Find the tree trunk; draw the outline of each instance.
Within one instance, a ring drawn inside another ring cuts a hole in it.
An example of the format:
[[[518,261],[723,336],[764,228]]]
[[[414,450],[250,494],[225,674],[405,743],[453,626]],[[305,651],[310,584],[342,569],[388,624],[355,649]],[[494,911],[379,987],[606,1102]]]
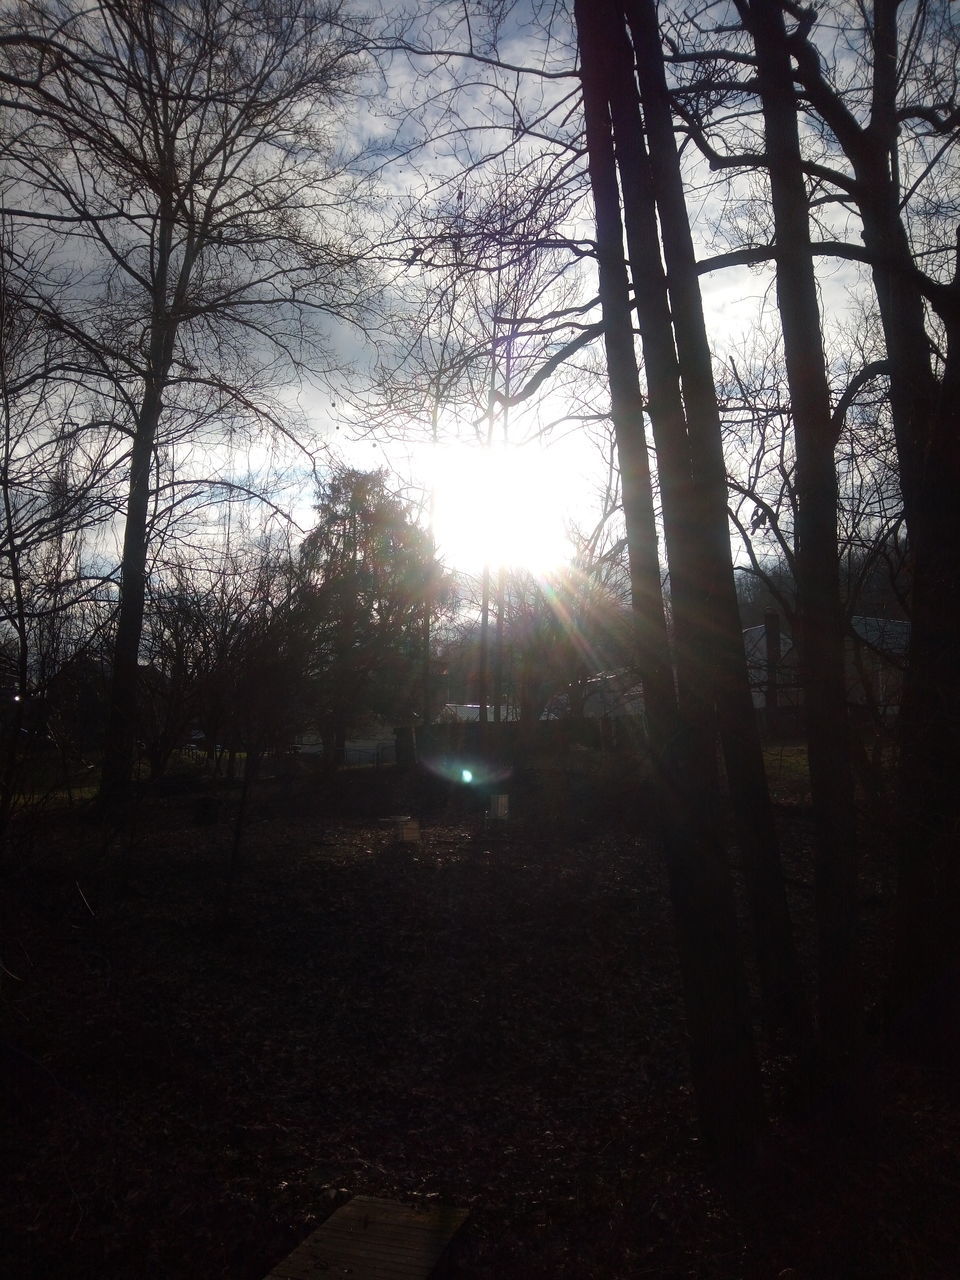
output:
[[[799,603],[802,677],[811,787],[817,832],[816,898],[819,952],[818,999],[821,1060],[829,1078],[840,1073],[859,1047],[862,1013],[856,949],[857,832],[844,673],[842,611],[839,586],[838,523],[838,487],[834,459],[835,429],[832,423],[818,300],[810,243],[807,194],[803,175],[791,65],[781,7],[762,0],[742,7],[754,37],[775,223],[777,291],[795,432],[797,513],[796,573]]]
[[[174,189],[173,174],[164,174],[170,190],[162,196],[151,295],[150,338],[143,393],[134,427],[120,574],[120,593],[111,690],[101,778],[100,802],[105,808],[123,799],[129,790],[136,746],[138,665],[145,602],[151,468],[163,407],[163,396],[171,368],[177,332],[176,312],[190,275],[186,255],[171,307],[168,297],[172,261],[173,223],[170,193]]]
[[[696,768],[703,740],[698,725],[686,726],[677,712],[661,591],[655,517],[634,344],[609,103],[610,54],[625,37],[611,23],[612,9],[606,0],[576,0],[575,12],[580,41],[589,170],[595,208],[600,294],[611,395],[611,408],[621,469],[639,662],[643,681],[651,750],[660,783],[662,831],[685,997],[693,1079],[703,1138],[715,1155],[728,1160],[750,1159],[762,1124],[762,1093],[749,1016],[729,871],[700,788],[704,780]]]
[[[898,909],[890,997],[891,1037],[898,1047],[928,1060],[956,1065],[960,1060],[960,860],[957,848],[957,780],[960,775],[960,682],[955,639],[960,622],[960,550],[957,533],[956,506],[960,472],[960,324],[948,326],[946,367],[938,403],[931,419],[921,478],[922,506],[908,520],[913,569],[910,651],[899,730],[899,797],[900,817]]]
[[[240,797],[234,821],[233,833],[224,894],[223,908],[225,917],[229,914],[233,899],[242,862],[242,843],[252,797],[259,776],[262,759],[262,750],[248,747],[243,773]]]
[[[162,400],[159,386],[148,387],[132,448],[120,576],[119,609],[114,648],[114,659],[100,792],[101,804],[107,807],[123,799],[129,787],[134,762],[137,730],[138,664],[145,600],[147,536],[151,465]]]
[[[494,638],[494,649],[492,669],[492,683],[493,723],[500,724],[503,713],[504,681],[505,609],[505,569],[501,564],[498,568],[496,592],[496,620]]]
[[[881,72],[876,79],[872,132],[865,131],[853,161],[859,185],[864,242],[873,260],[873,275],[890,366],[891,405],[911,559],[911,641],[898,730],[899,888],[889,1003],[889,1036],[898,1049],[933,1061],[960,1061],[960,931],[956,928],[960,894],[960,867],[956,848],[957,778],[960,774],[960,673],[954,640],[960,620],[960,552],[955,501],[960,483],[960,300],[956,276],[940,317],[946,328],[946,359],[942,382],[932,372],[924,303],[900,209],[900,194],[889,157],[896,144],[896,85],[881,69],[896,64],[897,5],[879,0],[874,13],[875,59]]]
[[[682,595],[690,614],[687,659],[697,700],[716,710],[738,838],[746,873],[765,1023],[770,1034],[797,1050],[807,1037],[800,970],[787,903],[756,715],[753,707],[735,585],[727,508],[726,472],[710,352],[653,0],[627,0],[626,16],[632,34],[649,150],[645,155],[635,87],[622,73],[625,100],[623,128],[616,133],[626,197],[632,193],[636,231],[631,260],[657,444],[672,587],[677,575],[687,582]],[[672,484],[687,510],[671,512],[665,476],[685,465],[688,478]],[[713,766],[713,727],[710,723],[708,768]],[[657,434],[657,407],[664,416],[663,430]],[[666,264],[665,275],[658,246],[661,237]]]
[[[806,39],[793,39],[798,77],[813,106],[829,124],[853,167],[865,248],[869,253],[890,371],[890,404],[895,433],[911,561],[911,642],[898,729],[899,884],[897,921],[888,1011],[888,1033],[899,1049],[937,1060],[947,1051],[960,1057],[960,933],[957,929],[956,780],[960,773],[960,665],[956,660],[955,638],[960,620],[960,550],[955,509],[960,480],[960,400],[956,386],[960,322],[957,279],[944,290],[939,314],[947,332],[947,360],[942,384],[933,371],[924,299],[901,211],[901,199],[893,159],[897,143],[898,2],[874,0],[871,35],[875,69],[869,126],[861,127],[821,74],[818,50]]]
[[[478,691],[478,716],[481,727],[481,737],[485,749],[487,736],[485,727],[488,723],[489,707],[489,626],[490,600],[490,573],[489,566],[485,564],[482,573],[480,626],[478,653],[477,687]]]
[[[421,722],[424,727],[429,726],[433,719],[433,670],[431,636],[432,629],[431,618],[431,605],[429,600],[424,603],[424,614],[422,624],[421,647],[421,678],[422,686],[421,709]]]

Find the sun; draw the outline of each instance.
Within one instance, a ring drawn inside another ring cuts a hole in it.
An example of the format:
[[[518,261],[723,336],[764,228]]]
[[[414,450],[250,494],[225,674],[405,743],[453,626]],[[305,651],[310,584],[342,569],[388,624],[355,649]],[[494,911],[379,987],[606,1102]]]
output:
[[[561,478],[548,451],[534,446],[494,447],[450,445],[438,448],[434,453],[429,481],[433,492],[433,527],[440,554],[449,567],[466,572],[480,572],[485,565],[494,568],[522,569],[540,576],[556,570],[569,560],[570,550],[564,519]]]

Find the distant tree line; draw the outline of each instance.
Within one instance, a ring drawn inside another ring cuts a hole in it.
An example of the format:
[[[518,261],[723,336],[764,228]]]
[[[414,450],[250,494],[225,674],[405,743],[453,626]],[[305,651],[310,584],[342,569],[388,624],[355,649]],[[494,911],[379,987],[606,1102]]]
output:
[[[367,721],[390,724],[410,721],[422,704],[425,673],[422,646],[424,620],[444,616],[452,602],[450,582],[435,559],[429,535],[413,520],[414,512],[390,491],[384,472],[364,473],[344,469],[334,473],[318,490],[313,529],[295,546],[286,538],[240,531],[204,552],[173,546],[148,574],[135,696],[138,760],[146,776],[160,777],[184,746],[207,753],[218,770],[232,772],[238,756],[251,768],[267,753],[287,753],[306,731],[320,737],[329,766],[342,762],[346,734]],[[50,643],[45,632],[55,623],[44,614],[40,631],[29,633],[23,679],[17,669],[20,651],[7,629],[3,651],[5,766],[12,797],[20,776],[29,778],[38,756],[57,754],[52,780],[60,786],[78,764],[99,761],[109,733],[110,638],[115,599],[108,597],[64,611],[56,618],[58,646]]]

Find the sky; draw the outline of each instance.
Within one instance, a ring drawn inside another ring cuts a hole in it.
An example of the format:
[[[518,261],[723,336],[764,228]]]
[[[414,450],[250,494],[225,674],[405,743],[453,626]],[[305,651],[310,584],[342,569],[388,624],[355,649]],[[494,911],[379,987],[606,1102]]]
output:
[[[332,404],[328,393],[318,391],[303,398],[308,417],[349,465],[390,467],[399,483],[417,501],[430,492],[438,542],[454,568],[476,571],[484,558],[542,568],[567,550],[565,523],[591,524],[598,514],[605,473],[603,453],[571,415],[584,407],[569,400],[569,386],[559,377],[549,384],[536,412],[514,411],[508,435],[519,445],[486,460],[482,450],[462,443],[479,433],[466,425],[462,403],[444,422],[441,437],[453,441],[434,452],[396,439],[403,423],[379,432],[357,415]],[[497,166],[479,164],[485,150],[505,149],[521,165],[538,152],[562,162],[577,116],[565,99],[577,86],[571,80],[526,78],[452,58],[439,66],[427,58],[395,56],[385,62],[377,93],[357,127],[364,143],[374,145],[376,178],[384,225],[411,199],[427,210],[432,199],[449,202],[463,184],[462,169],[473,165],[470,181],[485,181]],[[716,359],[747,352],[757,333],[776,332],[772,272],[741,268],[710,273],[703,278],[704,307]],[[504,60],[530,67],[542,56],[553,69],[572,70],[572,49],[563,33],[549,48],[532,24],[500,31]],[[720,193],[707,184],[692,188],[689,206],[694,234],[705,257],[725,216]],[[389,341],[338,335],[361,381],[378,356],[390,362]],[[834,321],[847,311],[849,280],[823,268],[824,305]],[[449,6],[453,29],[420,34],[418,39],[447,47],[465,47],[464,7]],[[583,198],[568,210],[563,229],[578,239],[592,236],[590,204]],[[591,262],[574,262],[577,301],[596,295],[595,270]],[[394,278],[393,292],[401,300],[421,269],[419,264],[402,269]],[[518,120],[537,121],[537,138],[515,143],[510,129]],[[593,410],[602,408],[606,398],[601,371],[590,396]],[[528,312],[547,312],[554,303],[549,291],[529,304]],[[541,444],[535,439],[544,420],[558,423]],[[482,390],[478,389],[471,416],[483,419]],[[549,353],[549,345],[530,356],[530,370]],[[482,299],[476,310],[476,325],[489,323]],[[594,364],[602,371],[602,356],[596,343]],[[534,11],[517,5],[511,17]]]

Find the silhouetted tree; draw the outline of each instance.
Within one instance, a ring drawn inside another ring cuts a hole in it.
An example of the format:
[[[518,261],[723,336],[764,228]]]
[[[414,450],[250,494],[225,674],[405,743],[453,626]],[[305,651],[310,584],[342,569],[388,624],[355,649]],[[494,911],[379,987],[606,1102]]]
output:
[[[411,508],[389,491],[385,473],[347,470],[335,473],[319,490],[316,524],[302,544],[298,567],[310,589],[320,622],[310,665],[315,713],[335,762],[341,762],[349,726],[365,712],[396,718],[410,719],[423,703],[422,621],[425,609],[436,617],[444,602],[445,584],[430,534],[414,522]]]
[[[624,84],[622,69],[627,40],[622,14],[613,3],[574,5],[580,42],[587,150],[596,219],[599,278],[613,416],[619,453],[638,638],[638,667],[642,678],[652,754],[659,771],[664,808],[662,833],[673,901],[690,1036],[693,1074],[702,1131],[710,1147],[725,1159],[740,1158],[751,1150],[762,1121],[760,1078],[747,1007],[731,881],[717,830],[711,794],[713,733],[706,693],[689,661],[696,656],[693,647],[677,651],[680,702],[675,691],[660,586],[657,540],[638,372],[634,348],[615,144],[620,99],[613,101]],[[668,482],[685,485],[684,469],[677,467]],[[686,565],[676,565],[683,593]],[[661,328],[649,328],[658,340],[665,336]],[[632,263],[640,260],[630,240]],[[635,222],[628,232],[642,234]]]
[[[116,390],[115,427],[129,448],[111,718],[103,776],[104,793],[122,792],[130,772],[135,731],[136,688],[156,450],[166,431],[187,433],[214,417],[257,422],[261,430],[281,425],[269,409],[268,389],[318,355],[313,317],[349,310],[357,295],[357,250],[328,215],[346,188],[329,136],[331,110],[349,89],[359,42],[343,25],[336,5],[318,7],[296,0],[261,0],[242,8],[217,0],[148,4],[112,0],[86,5],[69,0],[5,7],[0,32],[6,72],[17,81],[15,117],[27,126],[10,130],[6,161],[17,195],[21,234],[52,253],[65,242],[75,267],[74,287],[49,300],[50,319],[86,351],[89,382],[105,381]],[[183,416],[200,402],[196,419]]]

